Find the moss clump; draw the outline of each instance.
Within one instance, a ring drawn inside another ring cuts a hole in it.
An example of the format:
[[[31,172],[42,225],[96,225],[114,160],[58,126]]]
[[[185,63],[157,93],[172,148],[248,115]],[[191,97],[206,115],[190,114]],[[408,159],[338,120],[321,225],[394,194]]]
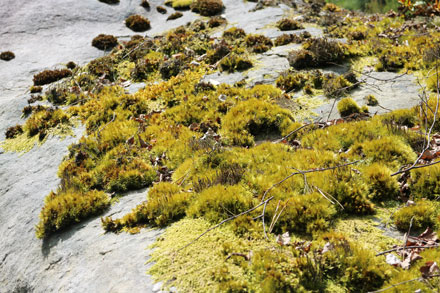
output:
[[[211,28],[213,28],[218,27],[227,23],[227,20],[224,18],[220,16],[214,16],[213,18],[212,16],[208,22],[208,26]]]
[[[23,133],[23,129],[21,125],[18,125],[7,128],[5,135],[6,139],[9,139],[14,138]]]
[[[170,6],[177,10],[185,10],[190,9],[190,7],[193,2],[193,0],[167,0],[166,2],[165,0],[165,5]]]
[[[200,14],[203,16],[213,16],[218,14],[222,12],[224,8],[224,6],[222,0],[194,0],[191,6],[192,11]]]
[[[118,45],[118,41],[117,38],[112,35],[110,35],[100,34],[92,40],[92,46],[97,48],[101,50],[108,50],[113,48]]]
[[[337,107],[337,108],[339,112],[342,117],[345,117],[355,113],[360,113],[360,108],[355,101],[351,98],[345,98],[338,102]]]
[[[246,46],[251,49],[252,52],[258,53],[262,53],[268,51],[273,45],[272,41],[267,37],[263,35],[247,35],[245,39]]]
[[[43,99],[44,98],[40,95],[32,95],[31,98],[30,97],[27,101],[29,105],[30,104],[34,103],[38,101],[42,101]]]
[[[35,75],[34,74],[33,81],[35,86],[39,86],[49,84],[64,78],[72,75],[71,71],[67,69],[61,69],[57,70],[45,70]]]
[[[157,6],[156,8],[157,12],[162,13],[160,14],[165,14],[167,13],[167,9],[161,6]]]
[[[183,17],[183,13],[179,12],[176,12],[172,14],[167,18],[167,21],[172,20],[179,19],[177,18]]]
[[[141,6],[146,9],[150,9],[150,4],[148,0],[142,0],[140,6]]]
[[[180,59],[174,58],[173,58],[161,64],[159,68],[159,71],[163,79],[168,79],[179,74],[183,65],[182,61]]]
[[[326,97],[331,98],[335,98],[340,97],[344,95],[354,88],[354,84],[349,81],[342,75],[328,74],[324,76],[323,81],[323,90]]]
[[[107,79],[111,81],[115,81],[116,80],[118,75],[117,72],[115,64],[115,60],[110,56],[104,56],[91,61],[87,66],[87,67],[90,73],[91,74],[97,77],[99,77]]]
[[[152,51],[154,52],[149,53],[143,58],[138,60],[132,72],[131,73],[132,78],[136,80],[144,80],[148,78],[148,76],[152,74],[158,70],[161,63],[164,57],[161,53],[156,52]]]
[[[437,203],[426,200],[421,200],[412,205],[404,207],[400,209],[393,215],[394,223],[399,230],[404,231],[408,231],[412,219],[413,217],[412,230],[415,231],[420,231],[425,229],[429,227],[433,229],[437,228],[438,222],[437,216],[438,214],[437,210],[438,208]]]
[[[298,44],[303,43],[303,42],[311,37],[311,35],[310,33],[306,31],[298,35],[299,34],[284,34],[279,36],[275,39],[274,44],[276,46],[281,46],[286,45],[290,43],[294,43]]]
[[[283,213],[279,218],[275,231],[275,233],[283,233],[287,231],[310,235],[318,234],[329,229],[336,214],[336,210],[334,206],[319,193],[312,193],[308,194],[291,194],[279,203],[281,207],[286,207]],[[277,204],[268,205],[267,216],[269,222],[274,217]]]
[[[97,0],[100,2],[108,4],[118,4],[119,2],[119,0]]]
[[[222,132],[230,141],[233,145],[252,146],[254,143],[254,136],[273,133],[278,135],[284,133],[289,126],[294,122],[290,113],[276,105],[253,98],[249,100],[240,102],[227,113],[222,121]]]
[[[66,65],[67,68],[71,70],[75,69],[77,66],[77,64],[75,62],[71,61],[69,61]]]
[[[306,74],[300,73],[284,73],[280,75],[280,76],[276,81],[276,86],[286,92],[297,91],[301,90],[305,85],[308,80],[308,76]]]
[[[43,89],[41,86],[31,86],[30,91],[30,93],[41,93]]]
[[[282,31],[285,31],[302,29],[304,28],[299,22],[289,18],[283,18],[277,23],[277,27]]]
[[[379,202],[383,202],[389,200],[396,200],[399,194],[399,186],[396,178],[391,176],[391,170],[386,166],[382,164],[378,163],[374,163],[363,170],[363,175],[367,184],[369,188],[370,197],[375,201]]]
[[[143,32],[151,28],[150,21],[146,18],[140,15],[130,15],[125,21],[126,26],[130,29],[136,32]]]
[[[440,197],[440,167],[438,165],[417,169],[411,171],[411,193],[413,197],[418,199],[425,198],[435,200]]]
[[[226,71],[231,73],[237,71],[243,71],[248,69],[252,67],[253,65],[251,61],[247,56],[243,54],[239,55],[239,54],[232,53],[231,55],[226,57],[222,59],[220,63],[219,63],[221,71]]]
[[[46,197],[44,206],[40,214],[40,220],[36,227],[36,234],[38,238],[44,238],[53,233],[87,218],[102,212],[109,206],[110,202],[109,197],[104,192],[93,190],[85,193],[72,191],[61,191],[57,193],[52,192]]]
[[[33,112],[29,119],[25,122],[24,127],[29,136],[39,135],[42,140],[47,134],[48,130],[57,126],[60,124],[69,123],[69,116],[64,112],[60,109],[39,107],[37,111]]]
[[[377,106],[379,104],[377,98],[373,95],[369,95],[365,97],[366,102],[368,106]]]
[[[9,61],[15,58],[15,54],[13,52],[9,51],[4,51],[6,52],[1,52],[0,55],[0,60]]]
[[[236,27],[233,27],[229,29],[224,31],[222,35],[224,39],[231,40],[241,39],[246,37],[246,34],[244,30],[240,28]]]
[[[290,52],[288,56],[289,64],[293,67],[297,69],[301,69],[309,67],[325,66],[331,63],[340,63],[346,58],[348,54],[346,45],[333,41],[323,38],[315,38],[309,40],[303,45],[303,49],[295,51]]]
[[[230,47],[227,43],[223,41],[215,45],[213,49],[208,51],[207,52],[207,59],[210,64],[214,64],[220,60],[224,57],[228,55],[231,51]]]
[[[241,186],[237,185],[227,187],[220,185],[216,185],[206,189],[196,196],[196,199],[191,204],[188,209],[188,215],[196,218],[201,217],[209,221],[216,223],[229,217],[245,211],[251,208],[253,204],[253,198],[251,193]]]
[[[126,214],[123,218],[114,220],[110,218],[101,219],[104,229],[108,232],[117,232],[123,229],[132,229],[147,224],[149,224],[162,227],[185,216],[185,211],[189,201],[190,194],[182,191],[180,187],[174,184],[162,182],[155,185],[149,190],[148,196],[148,200],[134,208],[131,213]]]

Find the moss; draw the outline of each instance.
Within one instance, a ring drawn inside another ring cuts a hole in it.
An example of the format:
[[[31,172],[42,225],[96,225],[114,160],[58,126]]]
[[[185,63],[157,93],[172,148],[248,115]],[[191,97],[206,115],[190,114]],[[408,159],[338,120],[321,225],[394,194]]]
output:
[[[131,73],[132,78],[136,80],[144,80],[148,78],[148,76],[149,76],[158,70],[161,63],[164,58],[163,54],[156,52],[152,52],[148,53],[144,58],[140,59],[136,62],[135,66]]]
[[[24,129],[29,136],[39,135],[41,139],[45,137],[50,128],[54,128],[60,124],[69,123],[69,116],[60,109],[48,108],[38,108],[39,110],[33,113],[25,123],[24,125]]]
[[[324,38],[313,38],[304,43],[303,49],[295,51],[290,52],[288,56],[289,64],[293,67],[297,69],[301,69],[309,67],[325,66],[331,63],[339,63],[343,61],[348,55],[347,46],[335,41],[330,41]]]
[[[286,92],[297,91],[301,90],[305,85],[308,79],[308,75],[301,73],[285,73],[280,75],[280,76],[276,81],[276,86]]]
[[[331,226],[336,213],[336,208],[320,194],[316,192],[317,193],[303,194],[292,194],[289,196],[283,196],[285,199],[279,202],[273,202],[267,206],[267,219],[269,223],[275,215],[276,209],[279,203],[279,207],[285,208],[283,212],[276,223],[274,233],[283,233],[287,231],[310,235],[318,234],[328,230]]]
[[[182,61],[180,59],[174,58],[173,58],[161,64],[159,68],[159,71],[163,79],[168,79],[179,74],[183,65]]]
[[[5,51],[0,53],[0,60],[9,61],[15,58],[15,54],[13,52],[9,51]]]
[[[337,107],[337,108],[339,112],[342,117],[345,117],[355,113],[360,113],[360,108],[355,101],[351,98],[345,98],[338,102]]]
[[[374,163],[366,168],[363,173],[365,180],[369,187],[369,191],[371,198],[375,201],[379,202],[383,202],[389,200],[396,200],[399,195],[399,186],[396,178],[391,176],[391,170],[387,167],[379,163]]]
[[[438,208],[435,202],[424,200],[420,200],[422,201],[418,201],[413,205],[407,206],[400,209],[393,215],[394,223],[399,230],[407,232],[413,217],[412,227],[412,231],[422,231],[429,227],[432,229],[437,228],[438,222],[438,215],[437,210]]]
[[[222,121],[222,134],[226,136],[230,142],[235,145],[252,146],[254,143],[254,136],[273,132],[277,134],[281,134],[285,132],[288,127],[293,123],[293,119],[290,113],[276,105],[253,98],[239,103],[229,111]]]
[[[199,13],[203,16],[213,16],[218,14],[222,12],[224,7],[223,2],[220,0],[194,0],[191,6],[192,11]]]
[[[180,12],[176,12],[172,14],[167,18],[167,21],[172,20],[178,19],[179,18],[183,16],[184,15]]]
[[[148,0],[142,0],[140,5],[144,8],[146,9],[150,9],[150,4]]]
[[[252,52],[258,53],[262,53],[268,51],[273,45],[272,41],[267,37],[263,35],[247,35],[245,39],[246,45],[249,49],[250,48]]]
[[[92,74],[97,77],[102,77],[107,79],[111,81],[115,81],[117,78],[117,71],[115,67],[115,61],[110,57],[112,56],[105,56],[96,59],[90,62],[87,66],[87,67],[91,74]]]
[[[178,10],[183,10],[190,9],[191,3],[192,5],[193,0],[171,0],[165,2],[165,5],[171,6],[175,9]]]
[[[71,61],[69,61],[66,65],[67,68],[71,70],[75,69],[76,67],[77,69],[77,64],[75,62]]]
[[[211,28],[213,28],[218,27],[227,23],[227,20],[225,18],[218,16],[214,16],[213,18],[212,16],[208,22],[208,26]]]
[[[147,224],[155,225],[161,227],[180,219],[186,214],[185,212],[190,194],[182,191],[181,188],[174,184],[162,182],[155,185],[148,191],[148,200],[134,208],[132,212],[119,219],[113,220],[109,218],[102,219],[104,229],[109,232],[117,232],[123,229],[130,229]]]
[[[157,12],[162,13],[160,14],[165,14],[167,13],[167,9],[161,6],[157,6],[156,8]]]
[[[283,34],[279,36],[275,39],[274,44],[276,46],[281,46],[286,45],[291,43],[295,43],[298,44],[302,43],[307,39],[311,37],[310,33],[306,32],[304,32],[299,35],[297,34]]]
[[[369,95],[365,97],[365,99],[367,103],[368,106],[377,106],[379,104],[377,98],[373,95]]]
[[[6,139],[9,139],[14,138],[19,135],[23,133],[23,129],[21,125],[18,125],[7,128],[5,135]]]
[[[285,31],[302,29],[304,28],[299,22],[289,18],[283,18],[277,23],[277,27],[282,31]]]
[[[126,26],[130,29],[136,32],[143,32],[151,28],[150,21],[146,18],[140,15],[130,15],[125,21]]]
[[[85,193],[70,191],[61,191],[57,193],[52,192],[45,198],[45,205],[40,214],[40,220],[36,227],[36,234],[38,238],[46,238],[51,234],[71,225],[79,222],[84,219],[100,213],[108,207],[110,202],[108,197],[104,192],[96,191],[92,191]]]
[[[41,86],[31,86],[30,91],[30,93],[41,93],[43,89]]]
[[[194,217],[202,217],[207,220],[216,223],[221,221],[233,215],[235,215],[250,209],[253,205],[253,201],[252,194],[241,186],[237,185],[227,187],[220,185],[216,185],[206,189],[199,194],[191,204],[188,209],[188,215]]]
[[[98,1],[108,4],[118,4],[119,2],[119,0],[98,0]]]
[[[440,194],[440,167],[435,165],[411,171],[411,193],[413,197],[419,199],[423,198],[427,198],[433,200],[439,199]]]
[[[118,45],[118,41],[117,38],[112,35],[110,35],[100,34],[92,40],[92,46],[93,46],[101,50],[108,50],[113,48]]]
[[[246,37],[246,34],[244,30],[240,28],[236,27],[233,27],[229,29],[224,31],[222,35],[224,39],[233,40],[238,39],[242,39]]]
[[[57,70],[45,70],[35,75],[34,74],[33,81],[35,86],[39,86],[49,84],[54,82],[72,75],[71,71],[67,69],[61,69]]]
[[[219,64],[220,66],[221,71],[226,71],[230,73],[237,71],[243,71],[248,69],[252,67],[253,65],[252,61],[245,55],[238,55],[234,53],[229,56],[225,58],[223,58]]]
[[[29,103],[27,104],[31,104],[34,103],[38,101],[42,101],[43,99],[44,98],[40,95],[32,95],[31,98],[29,98],[27,102]]]

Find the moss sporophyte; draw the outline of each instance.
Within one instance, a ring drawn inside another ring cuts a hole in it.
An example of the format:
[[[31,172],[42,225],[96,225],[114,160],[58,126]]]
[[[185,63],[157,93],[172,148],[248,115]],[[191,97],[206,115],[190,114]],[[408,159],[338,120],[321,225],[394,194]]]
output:
[[[177,286],[181,291],[324,292],[368,292],[419,277],[421,264],[417,262],[408,270],[391,266],[375,255],[400,241],[383,234],[384,222],[406,232],[411,222],[414,231],[440,227],[436,201],[440,188],[440,168],[436,166],[414,169],[400,177],[391,175],[403,167],[413,163],[423,149],[426,133],[417,130],[432,126],[433,132],[440,129],[436,113],[436,82],[430,77],[427,82],[427,99],[424,105],[378,115],[366,114],[367,109],[349,97],[361,82],[359,67],[373,64],[378,71],[416,72],[421,75],[434,71],[437,63],[432,58],[440,36],[433,26],[415,26],[401,17],[371,16],[354,13],[349,17],[344,9],[314,2],[305,4],[303,22],[288,17],[272,24],[280,30],[301,30],[313,25],[324,25],[324,37],[314,37],[304,32],[287,34],[272,39],[262,34],[249,34],[218,16],[195,21],[153,38],[136,35],[127,41],[100,34],[92,45],[109,53],[85,65],[44,71],[35,75],[31,92],[43,94],[31,98],[23,113],[27,120],[21,125],[11,125],[2,144],[4,150],[29,150],[36,142],[44,143],[49,135],[67,134],[80,121],[85,127],[85,134],[69,147],[68,153],[59,167],[60,185],[46,197],[36,230],[37,237],[46,238],[92,216],[102,215],[115,199],[128,191],[149,187],[145,200],[123,216],[102,218],[103,229],[108,233],[137,232],[145,226],[167,228],[155,245],[150,272],[155,279],[165,281],[165,287]],[[214,81],[211,73],[249,75],[258,71],[261,57],[290,43],[302,43],[302,47],[284,55],[291,68],[276,75],[272,84],[256,84],[245,78],[232,85]],[[164,4],[181,10],[190,9],[204,16],[220,15],[225,7],[221,0],[180,1],[174,0]],[[344,118],[326,123],[313,120],[313,106],[327,97]],[[138,14],[126,19],[126,26],[135,31],[144,31],[150,28],[149,20]],[[416,282],[401,285],[398,290],[429,289],[426,283]],[[143,88],[131,94],[123,86],[129,83],[143,82]],[[351,66],[347,72],[329,73],[328,66]],[[438,248],[422,252],[427,261],[438,257]],[[373,107],[379,100],[369,95],[364,102]],[[202,234],[223,221],[221,226]],[[414,204],[405,206],[409,198]]]

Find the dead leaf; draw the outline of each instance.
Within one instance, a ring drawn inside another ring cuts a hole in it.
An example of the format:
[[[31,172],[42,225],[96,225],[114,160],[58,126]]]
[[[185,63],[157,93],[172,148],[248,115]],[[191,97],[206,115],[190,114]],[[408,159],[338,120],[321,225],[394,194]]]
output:
[[[330,251],[334,249],[334,245],[329,242],[327,242],[324,246],[322,252],[323,254]]]
[[[392,254],[388,254],[386,257],[386,263],[387,263],[391,265],[396,266],[400,265],[401,261],[400,260],[396,255]]]
[[[428,227],[424,232],[419,235],[419,239],[420,238],[426,241],[431,241],[436,242],[438,239],[436,232],[435,232],[431,229]]]
[[[133,145],[135,140],[134,136],[130,137],[129,139],[127,139],[126,143],[129,145]]]
[[[436,273],[440,271],[440,269],[437,264],[436,262],[431,261],[427,261],[424,266],[421,267],[420,270],[421,273],[423,278],[427,278]]]

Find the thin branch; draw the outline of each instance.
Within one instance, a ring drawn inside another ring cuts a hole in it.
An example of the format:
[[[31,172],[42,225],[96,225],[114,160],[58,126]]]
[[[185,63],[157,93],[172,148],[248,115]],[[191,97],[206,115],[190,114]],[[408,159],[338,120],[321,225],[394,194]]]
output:
[[[387,254],[395,251],[404,250],[412,249],[423,248],[436,248],[440,246],[438,245],[427,245],[423,246],[412,246],[398,247],[381,252],[375,255],[378,256],[379,256]]]
[[[380,290],[373,291],[367,292],[370,293],[376,293],[383,292],[398,286],[401,285],[411,282],[419,280],[423,280],[421,279],[423,278],[419,277],[417,278],[416,278],[409,280],[398,283]]]

